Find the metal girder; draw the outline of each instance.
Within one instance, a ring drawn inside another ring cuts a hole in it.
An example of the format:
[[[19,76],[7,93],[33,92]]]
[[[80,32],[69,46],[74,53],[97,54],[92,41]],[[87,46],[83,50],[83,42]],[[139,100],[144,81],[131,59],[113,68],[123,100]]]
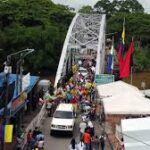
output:
[[[56,86],[58,81],[61,77],[61,76],[65,75],[66,58],[64,58],[67,56],[68,56],[70,50],[73,49],[79,49],[79,53],[81,49],[82,50],[83,47],[88,50],[89,49],[96,51],[97,55],[97,62],[103,64],[103,62],[104,56],[100,56],[103,55],[104,55],[104,53],[100,51],[104,51],[105,43],[105,15],[97,14],[81,14],[77,13],[73,19],[68,31],[63,47],[63,48],[59,64],[57,70],[55,82],[55,85],[53,86]],[[103,69],[102,70],[103,67],[98,64],[96,65],[97,71],[96,73],[99,74]],[[67,57],[68,60],[70,58],[68,57]]]

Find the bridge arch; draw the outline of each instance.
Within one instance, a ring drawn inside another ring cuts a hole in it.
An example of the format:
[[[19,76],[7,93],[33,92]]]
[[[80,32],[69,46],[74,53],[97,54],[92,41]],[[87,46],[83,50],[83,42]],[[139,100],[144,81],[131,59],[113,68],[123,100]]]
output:
[[[63,47],[59,63],[57,70],[54,86],[56,87],[57,83],[58,83],[59,79],[67,74],[67,70],[71,68],[72,64],[77,63],[77,59],[82,56],[86,57],[90,54],[96,61],[96,74],[99,74],[104,72],[105,63],[104,58],[105,60],[105,33],[106,21],[106,17],[103,13],[103,15],[99,14],[85,14],[77,13],[74,17],[69,27]]]

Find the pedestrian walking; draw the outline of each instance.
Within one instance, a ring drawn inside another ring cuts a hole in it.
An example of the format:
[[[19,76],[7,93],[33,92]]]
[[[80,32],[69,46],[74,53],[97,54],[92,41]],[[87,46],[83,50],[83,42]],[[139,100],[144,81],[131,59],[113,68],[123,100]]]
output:
[[[25,132],[25,128],[24,125],[20,125],[22,126],[18,129],[18,137],[23,137]]]
[[[124,141],[122,137],[121,139],[120,146],[121,146],[120,150],[125,150],[124,143]]]
[[[86,150],[85,147],[85,145],[82,139],[81,139],[79,143],[77,145],[77,150]]]
[[[84,133],[87,126],[86,121],[83,117],[82,120],[79,125],[80,131],[80,141],[82,138]]]
[[[42,139],[44,140],[44,135],[40,130],[36,137],[36,141],[40,141],[38,140]]]
[[[36,137],[40,132],[38,127],[34,127],[36,128],[33,130],[33,137],[35,140]]]
[[[41,137],[37,143],[39,150],[44,150],[44,139]]]
[[[85,149],[87,150],[91,150],[91,136],[88,129],[86,129],[83,135],[83,141],[85,145]]]
[[[92,139],[92,146],[93,150],[99,150],[100,145],[100,141],[98,137],[99,136],[94,136]]]
[[[48,100],[46,104],[46,108],[48,117],[51,117],[52,112],[51,107],[52,109],[52,101]]]
[[[31,149],[31,147],[33,136],[32,130],[30,129],[27,134],[27,149]]]
[[[77,150],[77,144],[74,138],[72,138],[72,139],[69,146],[69,150]]]
[[[22,150],[23,140],[24,140],[19,134],[17,137],[16,150]]]
[[[105,146],[105,139],[104,135],[101,135],[99,139],[100,139],[101,150],[104,150]]]
[[[91,122],[89,119],[88,124],[87,126],[90,132],[91,137],[93,137],[95,133],[95,130],[92,122]]]

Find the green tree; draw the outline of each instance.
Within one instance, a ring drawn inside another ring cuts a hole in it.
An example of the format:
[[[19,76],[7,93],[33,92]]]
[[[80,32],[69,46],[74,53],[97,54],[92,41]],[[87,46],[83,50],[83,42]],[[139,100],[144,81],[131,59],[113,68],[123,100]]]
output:
[[[91,14],[89,13],[94,13],[93,8],[91,6],[87,5],[88,6],[84,6],[78,11],[81,13],[86,13]]]
[[[95,9],[97,13],[104,14],[108,15],[109,17],[112,13],[113,11],[114,13],[114,7],[110,4],[112,4],[110,0],[101,0],[97,2],[94,6]]]
[[[144,46],[150,47],[150,36],[149,38],[150,30],[149,31],[150,23],[150,16],[149,14],[139,13],[130,14],[128,13],[118,13],[114,16],[113,16],[107,20],[107,32],[109,33],[114,32],[118,32],[118,35],[115,35],[119,38],[117,40],[119,41],[119,39],[121,36],[122,30],[122,26],[124,18],[125,18],[126,22],[125,20],[126,36],[126,40],[125,38],[127,45],[131,40],[133,36],[134,38],[134,40],[139,42],[141,47],[146,47]]]
[[[138,12],[143,13],[144,11],[144,9],[140,3],[136,0],[112,0],[114,1],[106,0],[101,0],[97,2],[94,6],[94,7],[98,13],[105,14],[109,17],[115,15],[115,13],[121,12],[122,13],[136,13]]]
[[[50,72],[51,71],[56,71],[63,44],[66,34],[69,25],[74,15],[70,10],[70,8],[62,5],[55,5],[52,1],[48,0],[11,0],[7,1],[0,1],[0,48],[4,49],[4,51],[0,61],[1,65],[5,60],[7,55],[14,52],[27,48],[34,48],[35,52],[31,55],[25,59],[25,68],[29,68],[32,72],[35,71],[42,72],[46,70]]]
[[[146,50],[141,49],[143,48],[135,47],[133,58],[134,66],[136,69],[136,70],[141,71],[150,67],[150,62],[148,56],[147,58],[147,54]]]
[[[118,3],[117,7],[118,5],[118,9],[116,6],[118,12],[131,13],[137,13],[138,12],[143,13],[144,11],[144,9],[142,5],[136,0],[117,0],[119,1],[116,0],[116,2],[115,1],[111,3],[116,3],[117,5],[117,1]]]

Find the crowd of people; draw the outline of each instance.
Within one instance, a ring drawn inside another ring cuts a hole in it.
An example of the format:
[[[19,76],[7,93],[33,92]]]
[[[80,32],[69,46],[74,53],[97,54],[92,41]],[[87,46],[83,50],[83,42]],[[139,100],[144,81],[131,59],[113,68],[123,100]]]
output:
[[[75,139],[73,138],[70,143],[69,148],[69,150],[100,150],[101,147],[101,150],[104,150],[105,146],[105,140],[106,138],[104,134],[103,134],[100,136],[96,135],[95,130],[95,128],[91,120],[90,121],[90,117],[85,113],[84,114],[82,117],[81,121],[79,125],[80,133],[80,142],[77,144],[75,141],[75,146],[73,145],[72,140],[74,141]]]
[[[35,129],[33,131],[31,130],[28,131],[27,136],[27,150],[44,150],[44,133],[43,135],[42,131],[40,131],[38,127],[35,127]]]
[[[95,85],[94,81],[95,71],[95,63],[92,61],[87,61],[87,62],[82,64],[82,65],[82,67],[86,67],[87,73],[87,75],[85,76],[81,73],[79,67],[80,69],[81,65],[74,64],[71,69],[72,71],[71,75],[73,75],[68,78],[68,80],[65,80],[65,83],[63,82],[64,80],[60,79],[60,81],[58,83],[57,88],[50,92],[48,90],[44,95],[42,100],[46,103],[46,107],[48,116],[52,116],[58,104],[63,102],[64,103],[70,103],[72,104],[74,108],[74,113],[76,117],[77,113],[77,108],[80,107],[80,110],[83,111],[86,109],[92,108],[91,109],[91,118],[95,118],[93,117],[96,112],[96,106],[94,106],[95,92]],[[87,64],[85,66],[83,64]]]

